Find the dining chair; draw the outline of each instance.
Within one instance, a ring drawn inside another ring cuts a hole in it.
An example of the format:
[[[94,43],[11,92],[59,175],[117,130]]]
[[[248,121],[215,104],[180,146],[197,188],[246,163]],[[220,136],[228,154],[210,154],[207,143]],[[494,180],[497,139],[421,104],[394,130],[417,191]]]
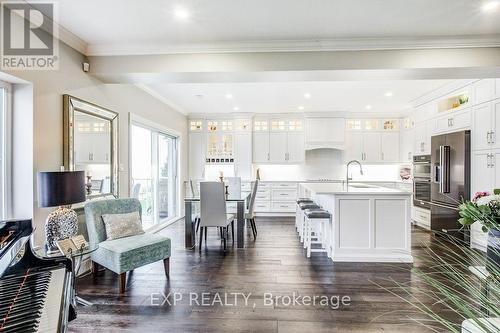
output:
[[[250,225],[252,229],[253,235],[255,240],[257,236],[257,230],[255,220],[254,211],[254,207],[259,181],[260,180],[256,180],[253,184],[250,197],[248,206],[248,210],[245,214],[244,218]]]
[[[240,197],[241,195],[241,178],[239,177],[227,177],[224,179],[225,185],[226,187],[227,185],[227,192],[229,196],[236,197]],[[237,214],[237,204],[234,202],[229,202],[228,201],[227,206],[228,213],[235,214]]]
[[[200,218],[199,209],[198,205],[194,205],[194,210],[192,214],[192,221],[194,221],[196,228],[196,232],[198,232],[200,225]],[[199,193],[197,185],[191,178],[189,182],[191,194],[192,197],[198,197],[200,193]]]
[[[208,227],[216,227],[220,229],[222,236],[225,252],[227,245],[228,227],[230,223],[232,227],[232,240],[234,244],[234,214],[227,214],[226,200],[225,193],[224,183],[220,182],[200,182],[200,203],[201,213],[199,251],[201,251],[203,240],[203,235],[205,232],[205,246],[207,242],[207,237]]]
[[[241,177],[225,177],[225,182],[228,187],[228,193],[230,196],[239,197],[241,196]]]

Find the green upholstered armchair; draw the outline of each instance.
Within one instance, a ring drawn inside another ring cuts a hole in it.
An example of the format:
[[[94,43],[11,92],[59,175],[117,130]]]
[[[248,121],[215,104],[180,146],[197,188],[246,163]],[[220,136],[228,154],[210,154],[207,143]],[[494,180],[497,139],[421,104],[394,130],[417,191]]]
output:
[[[129,198],[125,199],[117,199],[97,201],[91,202],[86,204],[84,210],[90,245],[93,246],[98,245],[98,249],[91,254],[94,274],[96,274],[99,264],[119,275],[119,281],[120,293],[125,292],[126,280],[126,272],[133,270],[137,268],[160,260],[164,261],[166,277],[169,278],[169,260],[171,253],[171,241],[169,238],[149,233],[111,240],[107,240],[106,232],[102,216],[104,214],[120,214],[136,212],[142,217],[141,205],[137,199]]]

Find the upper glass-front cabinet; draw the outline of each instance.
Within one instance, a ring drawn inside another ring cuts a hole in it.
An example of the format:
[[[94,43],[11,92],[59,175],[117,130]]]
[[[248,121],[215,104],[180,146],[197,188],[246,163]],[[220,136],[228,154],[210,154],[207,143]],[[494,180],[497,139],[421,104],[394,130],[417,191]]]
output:
[[[364,129],[367,130],[378,130],[379,128],[379,120],[375,119],[371,119],[369,120],[365,120],[364,123]]]
[[[392,120],[384,120],[383,123],[383,130],[398,130],[399,128],[399,120],[395,119],[390,119]]]
[[[239,119],[235,120],[235,129],[238,131],[247,131],[251,130],[251,120],[249,119]]]
[[[403,128],[406,129],[410,129],[414,127],[414,122],[412,118],[408,117],[403,119]]]
[[[199,120],[190,120],[189,127],[191,132],[199,132],[203,131],[203,121]]]
[[[285,131],[287,128],[287,122],[284,120],[274,119],[272,120],[271,121],[271,131]]]
[[[268,123],[269,124],[268,120],[255,120],[254,123],[254,131],[268,131],[269,129]]]
[[[349,119],[347,120],[346,121],[346,129],[351,130],[361,130],[362,128],[362,121],[360,120],[353,119]]]
[[[346,130],[354,130],[375,131],[386,131],[399,130],[399,119],[346,119]]]
[[[289,120],[287,129],[290,131],[302,131],[303,129],[303,121],[301,120]]]

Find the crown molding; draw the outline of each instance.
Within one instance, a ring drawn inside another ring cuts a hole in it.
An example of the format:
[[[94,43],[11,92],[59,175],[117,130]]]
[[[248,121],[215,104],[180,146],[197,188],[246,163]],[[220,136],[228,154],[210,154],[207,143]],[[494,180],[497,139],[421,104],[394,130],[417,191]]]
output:
[[[62,42],[84,55],[87,55],[88,43],[75,34],[58,23],[59,9],[57,4],[56,4],[54,13],[55,17],[55,21],[51,18],[46,15],[41,11],[40,12],[43,16],[45,20],[50,20],[56,28],[57,32],[52,35]],[[25,0],[21,0],[21,2],[29,6],[35,10],[38,10],[36,2],[29,2]],[[18,13],[14,11],[15,14],[24,19],[27,19],[18,15]],[[31,23],[31,17],[29,20]]]
[[[141,83],[136,83],[135,86],[158,100],[170,108],[184,115],[188,115],[188,112],[184,109],[168,99],[158,92],[150,87],[146,85]]]
[[[471,36],[439,36],[417,37],[375,38],[343,38],[324,40],[279,40],[235,42],[191,43],[187,44],[155,43],[141,43],[89,44],[86,49],[86,55],[93,56],[134,55],[165,54],[196,53],[227,53],[250,52],[282,52],[305,51],[336,51],[379,50],[414,49],[459,48],[500,47],[500,35],[473,35]]]

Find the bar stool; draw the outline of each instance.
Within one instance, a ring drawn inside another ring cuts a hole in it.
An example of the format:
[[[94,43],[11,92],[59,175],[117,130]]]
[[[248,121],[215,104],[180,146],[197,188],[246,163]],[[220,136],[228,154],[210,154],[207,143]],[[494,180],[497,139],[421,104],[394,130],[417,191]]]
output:
[[[328,253],[328,248],[330,245],[330,239],[329,224],[331,220],[331,215],[328,211],[324,210],[314,210],[306,209],[304,213],[305,217],[305,225],[304,248],[306,248],[306,254],[307,258],[310,258],[311,252],[323,252]],[[321,248],[317,249],[312,249],[312,244],[321,244]],[[313,236],[317,240],[313,241]]]
[[[302,214],[302,210],[300,209],[299,204],[304,203],[313,203],[313,201],[311,199],[307,198],[298,198],[296,201],[296,214],[295,227],[297,232],[299,232],[299,227]]]
[[[299,206],[299,223],[298,227],[300,243],[304,241],[303,235],[304,236],[305,227],[304,218],[305,217],[304,212],[307,209],[321,209],[321,206],[313,202],[312,203],[308,202],[310,203],[301,203],[297,206]]]

